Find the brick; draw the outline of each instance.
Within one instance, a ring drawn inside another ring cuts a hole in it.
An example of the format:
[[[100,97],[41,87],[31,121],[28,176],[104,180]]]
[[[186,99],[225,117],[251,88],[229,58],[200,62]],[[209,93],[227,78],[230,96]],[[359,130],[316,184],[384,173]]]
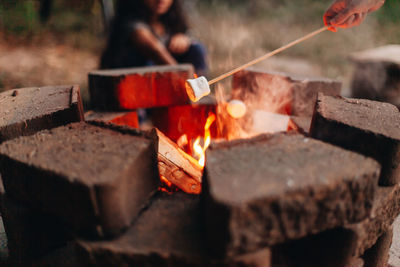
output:
[[[111,70],[100,70],[89,72],[89,86],[92,106],[97,109],[106,110],[118,110],[143,108],[147,108],[186,104],[190,102],[186,93],[185,84],[186,80],[193,77],[193,67],[190,65],[179,65],[175,66],[160,66],[136,68]]]
[[[392,223],[399,213],[400,193],[400,185],[390,187],[379,187],[376,192],[371,212],[368,218],[359,223],[352,224],[326,231],[297,240],[294,240],[272,247],[272,257],[276,266],[333,266],[346,266],[350,267],[357,266],[362,258],[364,263],[360,266],[386,266],[382,262],[387,262],[391,238]]]
[[[296,131],[304,135],[308,136],[310,131],[311,122],[311,118],[309,117],[302,117],[292,116],[290,117],[289,126],[289,131],[292,130]]]
[[[5,267],[51,267],[55,266],[59,267],[63,267],[80,266],[78,259],[76,256],[74,244],[70,243],[60,248],[57,248],[51,251],[47,254],[41,257],[34,259],[24,259],[8,258],[4,264]]]
[[[161,193],[155,197],[150,205],[141,215],[131,228],[122,236],[117,239],[109,241],[91,242],[82,240],[78,241],[79,256],[85,266],[130,266],[253,266],[268,267],[270,261],[268,248],[251,255],[243,256],[237,259],[217,260],[211,260],[204,243],[202,216],[199,196],[188,195],[183,193],[175,193],[171,195]]]
[[[153,142],[141,136],[141,132],[131,129],[101,124],[75,123],[66,126],[40,132],[30,137],[23,137],[3,143],[0,147],[1,171],[6,191],[9,197],[27,206],[59,217],[70,224],[78,233],[96,236],[114,236],[130,225],[142,206],[159,185],[155,148]]]
[[[39,259],[55,249],[60,248],[66,245],[68,241],[73,239],[73,234],[65,223],[53,216],[33,210],[15,202],[4,195],[2,197],[3,203],[2,216],[7,236],[9,255],[14,261],[23,260],[32,260]]]
[[[393,228],[391,227],[383,234],[379,238],[374,246],[368,250],[367,250],[363,256],[364,262],[365,262],[364,267],[378,267],[387,266],[388,261],[389,257],[389,252],[392,241],[393,235]]]
[[[108,123],[111,123],[122,126],[128,126],[134,128],[139,128],[139,123],[138,116],[136,111],[122,112],[109,112],[93,111],[89,111],[85,113],[85,121],[100,121]]]
[[[382,170],[379,185],[393,185],[399,182],[400,174],[400,112],[396,107],[390,104],[368,100],[353,99],[338,97],[325,96],[321,94],[318,98],[310,132],[311,137],[321,140],[364,155],[376,159],[382,166]]]
[[[311,117],[317,96],[319,92],[329,95],[339,95],[341,90],[341,82],[321,78],[319,79],[291,76],[287,74],[270,72],[261,69],[253,68],[249,68],[234,75],[233,80],[232,99],[239,99],[245,102],[250,112],[258,109],[276,113],[305,117]]]
[[[389,254],[389,259],[388,266],[391,267],[395,267],[400,266],[400,216],[398,217],[397,217],[393,225],[393,236],[392,243]]]
[[[400,184],[390,187],[378,187],[375,196],[371,212],[368,218],[359,223],[347,225],[345,228],[353,232],[353,236],[355,245],[353,251],[353,256],[358,257],[362,256],[366,250],[374,246],[379,238],[384,234],[390,230],[392,225],[396,218],[400,213]]]
[[[263,247],[277,244],[352,222],[357,222],[366,218],[370,212],[380,170],[380,166],[376,161],[348,151],[296,134],[278,134],[274,135],[262,135],[252,139],[233,141],[213,146],[207,152],[207,159],[203,183],[203,195],[205,202],[208,241],[213,247],[216,253],[232,255],[256,250]]]
[[[208,98],[208,101],[201,101],[200,103],[176,106],[164,107],[151,110],[152,120],[154,126],[156,127],[168,137],[172,140],[176,142],[182,135],[186,134],[188,140],[194,140],[199,136],[204,137],[204,128],[207,118],[211,112],[212,113],[216,114],[218,105],[215,99]],[[210,128],[212,137],[217,137],[217,121]]]
[[[399,84],[400,80],[400,58],[397,56],[400,52],[400,45],[388,45],[354,53],[350,57],[355,66],[351,84],[352,96],[356,98],[363,98],[391,103],[400,108],[400,88]]]
[[[351,231],[341,228],[335,228],[337,229],[328,230],[315,235],[311,235],[301,239],[290,241],[280,245],[275,246],[271,249],[272,251],[273,266],[286,267],[318,267],[322,266],[327,267],[354,267],[358,266],[362,267],[364,263],[362,259],[358,257],[352,257],[350,248],[354,247],[353,238],[352,240],[353,234]]]
[[[23,135],[30,135],[35,133],[40,130],[53,128],[73,122],[83,121],[83,109],[79,86],[74,86],[58,86],[38,87],[26,88],[11,90],[0,93],[0,143]]]

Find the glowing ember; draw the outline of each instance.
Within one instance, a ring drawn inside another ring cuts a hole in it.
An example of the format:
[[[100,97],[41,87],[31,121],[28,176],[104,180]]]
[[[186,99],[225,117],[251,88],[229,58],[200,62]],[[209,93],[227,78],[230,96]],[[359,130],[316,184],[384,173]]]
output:
[[[177,187],[172,183],[165,177],[162,175],[160,175],[161,184],[158,189],[159,191],[164,192],[170,194],[174,192],[178,191]]]
[[[162,183],[163,183],[169,187],[173,186],[172,185],[172,184],[169,180],[164,177],[165,176],[160,175],[160,179]]]
[[[211,142],[211,135],[210,128],[216,119],[216,118],[215,114],[211,113],[210,113],[207,119],[206,123],[204,127],[205,132],[204,133],[204,142],[203,146],[201,146],[200,141],[201,141],[201,137],[197,137],[193,145],[194,158],[198,159],[199,166],[200,164],[203,168],[205,165],[205,152],[209,146]]]

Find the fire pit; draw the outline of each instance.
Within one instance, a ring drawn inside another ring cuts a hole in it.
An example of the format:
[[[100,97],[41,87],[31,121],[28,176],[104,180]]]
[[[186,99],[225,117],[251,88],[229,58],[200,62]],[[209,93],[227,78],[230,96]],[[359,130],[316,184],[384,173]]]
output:
[[[21,131],[0,140],[0,170],[5,190],[1,191],[1,211],[9,241],[10,264],[56,265],[63,263],[69,266],[354,266],[381,266],[386,263],[393,230],[392,225],[400,210],[400,189],[398,179],[400,115],[398,109],[386,104],[337,97],[341,83],[324,79],[308,79],[250,69],[235,74],[231,97],[218,95],[214,100],[192,104],[185,98],[163,103],[149,87],[144,99],[132,97],[139,93],[137,83],[158,87],[156,77],[164,77],[162,87],[173,92],[185,92],[184,80],[190,67],[153,67],[91,73],[91,90],[100,110],[85,113],[87,122],[76,122],[84,118],[80,103],[77,91],[59,87],[46,89],[36,102],[21,101],[19,107],[14,107],[14,101],[36,89],[22,89],[3,93],[5,106],[21,109],[27,114],[50,97],[58,96],[63,105],[50,110],[51,118],[68,109],[77,116],[62,117],[62,124],[42,121],[46,127],[30,129],[30,117],[20,115],[18,125],[27,124],[26,132]],[[232,118],[225,107],[230,99],[239,100],[246,104],[247,114],[241,118]],[[137,110],[141,108],[148,108],[156,128],[149,130],[139,129]],[[129,95],[128,102],[118,94],[109,102],[98,96],[102,81],[107,81],[113,91]],[[6,116],[0,135],[6,137],[15,122]],[[267,95],[274,95],[274,105],[262,105],[259,99],[268,99]],[[276,125],[265,123],[267,118]],[[131,90],[128,84],[136,84]]]

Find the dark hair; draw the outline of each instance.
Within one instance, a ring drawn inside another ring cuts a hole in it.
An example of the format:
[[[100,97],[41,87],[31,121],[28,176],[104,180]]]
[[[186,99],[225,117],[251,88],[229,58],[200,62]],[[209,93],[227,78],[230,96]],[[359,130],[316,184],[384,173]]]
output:
[[[150,13],[149,15],[148,9],[145,5],[143,0],[118,0],[117,4],[115,20],[114,24],[118,24],[123,21],[132,20],[139,20],[148,21]],[[177,33],[185,33],[188,29],[188,23],[183,11],[181,0],[174,0],[169,10],[159,18],[165,26],[172,34]]]
[[[100,68],[103,69],[113,68],[130,67],[130,65],[126,65],[126,57],[124,51],[126,49],[126,41],[124,38],[124,31],[126,30],[126,26],[130,21],[141,20],[147,22],[150,14],[143,1],[145,0],[119,0],[117,3],[115,16],[111,26],[111,30],[109,35],[107,47],[103,53],[100,60]],[[167,31],[172,34],[181,33],[185,33],[188,29],[188,24],[182,8],[181,0],[173,0],[173,2],[167,13],[162,15],[160,19],[166,28]]]

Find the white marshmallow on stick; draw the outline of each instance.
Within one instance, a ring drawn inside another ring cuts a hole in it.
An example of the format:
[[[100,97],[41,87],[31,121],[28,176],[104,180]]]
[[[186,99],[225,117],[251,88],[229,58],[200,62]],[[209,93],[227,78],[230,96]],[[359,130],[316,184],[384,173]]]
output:
[[[227,111],[230,116],[236,119],[243,117],[246,113],[247,109],[245,103],[239,100],[231,100],[227,105]]]
[[[195,79],[188,79],[185,84],[186,88],[186,91],[191,101],[195,102],[199,101],[202,97],[207,96],[211,92],[209,84],[207,80],[204,76],[202,76]]]

